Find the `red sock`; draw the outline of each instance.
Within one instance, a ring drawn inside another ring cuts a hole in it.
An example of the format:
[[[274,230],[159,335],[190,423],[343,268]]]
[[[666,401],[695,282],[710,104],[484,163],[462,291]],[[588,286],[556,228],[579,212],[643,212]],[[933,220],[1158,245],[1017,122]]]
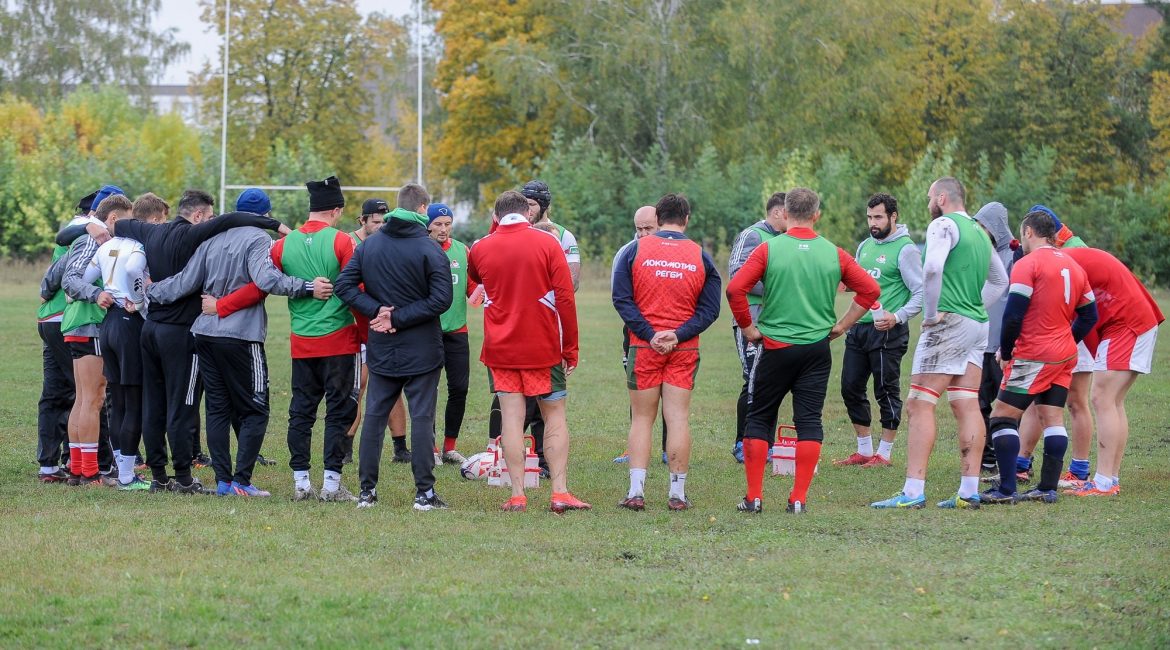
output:
[[[82,454],[78,443],[69,443],[70,465],[70,473],[74,475],[81,475],[82,471]]]
[[[814,440],[803,440],[797,442],[795,456],[795,479],[789,502],[799,501],[803,504],[807,504],[807,492],[813,478],[815,469],[819,460],[822,443]]]
[[[455,450],[456,446],[457,438],[449,437],[445,437],[444,441],[443,450],[445,452],[450,452]]]
[[[98,466],[97,453],[98,443],[80,443],[81,467],[81,476],[91,478],[97,475],[99,470]]]
[[[746,497],[749,502],[758,498],[762,500],[762,493],[765,467],[767,462],[769,443],[765,440],[754,438],[744,438],[744,463],[747,486],[747,492]]]

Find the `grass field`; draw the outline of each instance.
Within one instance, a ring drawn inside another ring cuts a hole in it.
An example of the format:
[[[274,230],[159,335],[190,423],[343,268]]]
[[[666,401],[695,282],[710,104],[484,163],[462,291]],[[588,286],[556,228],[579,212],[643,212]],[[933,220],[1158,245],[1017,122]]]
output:
[[[654,462],[647,482],[648,510],[640,515],[615,508],[627,485],[627,469],[609,462],[625,446],[627,403],[620,363],[620,324],[601,281],[591,279],[580,295],[581,365],[570,381],[570,488],[596,508],[559,517],[537,507],[548,498],[547,482],[533,494],[527,515],[498,513],[504,491],[461,480],[455,466],[437,468],[437,489],[453,509],[419,514],[408,508],[414,491],[407,465],[384,465],[378,507],[363,512],[342,504],[294,504],[284,436],[289,377],[287,312],[283,300],[269,299],[273,414],[263,451],[280,464],[257,469],[255,482],[275,493],[271,500],[215,499],[38,485],[34,479],[36,404],[41,386],[39,342],[34,323],[38,274],[2,282],[0,323],[0,565],[0,647],[666,647],[670,648],[948,646],[1007,647],[1167,647],[1170,643],[1170,375],[1166,371],[1170,341],[1160,347],[1154,376],[1138,382],[1130,397],[1131,437],[1120,498],[984,508],[980,511],[875,512],[865,505],[900,490],[905,460],[905,437],[897,442],[894,467],[883,470],[835,469],[826,461],[852,453],[855,441],[832,379],[826,413],[823,469],[810,490],[810,515],[795,518],[782,512],[788,479],[768,478],[763,516],[742,516],[733,509],[743,493],[743,473],[729,454],[739,376],[727,312],[706,336],[693,411],[694,452],[687,490],[697,508],[685,513],[667,513],[665,467]],[[957,450],[950,416],[945,414],[926,489],[932,502],[951,495],[958,483]],[[473,363],[472,390],[460,449],[467,455],[484,446],[489,398],[484,368]],[[356,470],[348,465],[343,481],[356,492]],[[473,351],[478,349],[479,320],[472,321]]]

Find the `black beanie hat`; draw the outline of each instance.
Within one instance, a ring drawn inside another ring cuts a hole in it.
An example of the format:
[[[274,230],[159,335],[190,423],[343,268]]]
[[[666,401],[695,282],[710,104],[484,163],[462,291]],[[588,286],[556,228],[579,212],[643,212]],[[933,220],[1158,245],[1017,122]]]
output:
[[[94,200],[99,192],[95,191],[80,199],[77,208],[82,214],[86,214],[91,211]]]
[[[309,212],[316,212],[328,210],[335,208],[344,207],[345,203],[340,183],[336,176],[331,176],[322,181],[310,181],[306,183],[310,200]]]

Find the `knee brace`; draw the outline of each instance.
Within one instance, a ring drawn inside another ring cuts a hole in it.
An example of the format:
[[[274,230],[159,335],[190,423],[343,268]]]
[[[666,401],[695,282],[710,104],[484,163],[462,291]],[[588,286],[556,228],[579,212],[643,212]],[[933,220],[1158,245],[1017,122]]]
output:
[[[977,388],[957,387],[952,386],[947,388],[947,396],[949,402],[953,402],[970,399],[977,399],[979,392]]]
[[[937,392],[923,386],[911,384],[909,394],[908,392],[907,401],[912,400],[920,400],[933,405],[936,404],[940,396]]]
[[[1002,435],[1018,435],[1019,420],[1015,418],[1001,417],[991,417],[989,421],[989,429],[993,440]]]

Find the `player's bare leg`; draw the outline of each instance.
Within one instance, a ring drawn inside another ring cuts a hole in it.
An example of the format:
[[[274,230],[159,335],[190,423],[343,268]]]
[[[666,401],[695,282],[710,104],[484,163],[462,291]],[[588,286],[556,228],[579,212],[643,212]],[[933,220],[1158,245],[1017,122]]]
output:
[[[1125,398],[1139,375],[1135,371],[1104,371],[1094,373],[1092,403],[1097,416],[1098,456],[1095,483],[1098,477],[1108,477],[1109,486],[1096,486],[1102,488],[1111,487],[1118,476],[1122,459],[1129,435],[1127,415],[1125,409]]]
[[[633,510],[642,510],[644,506],[644,485],[646,474],[648,469],[653,426],[657,417],[662,389],[662,385],[650,389],[629,391],[631,410],[631,421],[627,444],[627,450],[630,466],[630,486],[626,497],[619,502],[618,506]]]
[[[501,411],[502,428],[501,433],[502,452],[508,468],[513,498],[519,498],[524,497],[524,467],[523,424],[526,407],[525,396],[520,393],[498,393]]]
[[[553,493],[567,493],[567,462],[569,447],[569,435],[567,424],[565,405],[567,399],[562,399],[547,401],[542,399],[538,402],[545,425],[544,450],[545,457],[549,465]]]
[[[97,445],[99,437],[101,411],[105,398],[106,380],[104,376],[102,358],[94,355],[87,355],[74,360],[73,365],[76,382],[76,399],[68,419],[68,435],[71,445],[71,473],[89,481],[95,479],[98,473],[97,460]],[[77,458],[73,457],[74,443],[78,451]]]
[[[932,374],[919,374],[911,377],[911,385],[920,389],[912,388],[906,402],[908,422],[907,463],[906,478],[924,482],[928,463],[937,436],[936,409],[937,401],[954,379],[952,375]]]
[[[692,443],[689,419],[692,391],[668,384],[662,384],[662,409],[670,435],[667,441],[668,467],[671,473],[684,473],[688,472]],[[646,442],[649,443],[649,435]]]

